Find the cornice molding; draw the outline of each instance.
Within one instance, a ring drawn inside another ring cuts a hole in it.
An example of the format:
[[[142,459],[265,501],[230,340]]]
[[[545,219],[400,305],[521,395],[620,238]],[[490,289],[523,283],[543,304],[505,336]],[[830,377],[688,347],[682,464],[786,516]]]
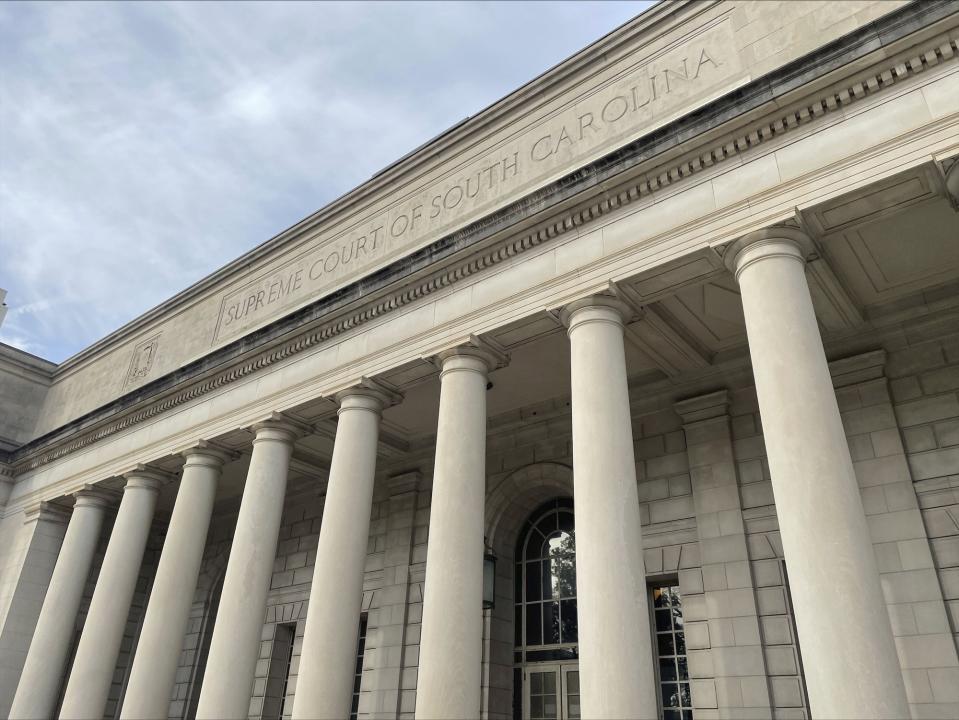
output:
[[[913,48],[906,59],[898,58],[874,65],[872,70],[856,72],[855,79],[835,82],[829,88],[739,129],[733,137],[701,148],[677,161],[661,164],[619,186],[603,189],[602,183],[620,172],[637,169],[660,154],[655,148],[663,133],[662,129],[598,160],[591,171],[584,168],[556,182],[552,191],[571,197],[572,178],[591,180],[593,185],[575,192],[598,188],[604,191],[588,203],[563,211],[517,236],[510,237],[408,285],[378,297],[288,341],[250,357],[231,367],[150,402],[124,416],[63,439],[42,437],[8,454],[16,475],[30,471],[285,360],[377,318],[384,316],[595,220],[612,211],[643,200],[752,149],[891,88],[902,81],[946,61],[954,61],[959,53],[958,39],[940,35],[919,47]],[[789,92],[817,79],[800,75],[814,53],[784,68],[781,93]],[[448,247],[495,222],[486,218],[438,242]],[[755,102],[769,102],[770,80],[752,82]],[[531,205],[525,198],[490,217],[501,219]],[[873,24],[905,25],[899,13],[894,13]],[[832,57],[838,55],[842,39],[819,50]],[[709,105],[688,116],[697,119],[709,116]],[[917,4],[905,8],[929,13],[932,2],[924,8]],[[919,28],[913,26],[903,29],[903,38]],[[791,77],[797,88],[787,86]],[[539,191],[540,201],[548,193]],[[744,87],[736,95],[747,94]],[[720,118],[721,123],[735,118]],[[388,267],[382,274],[389,277]]]

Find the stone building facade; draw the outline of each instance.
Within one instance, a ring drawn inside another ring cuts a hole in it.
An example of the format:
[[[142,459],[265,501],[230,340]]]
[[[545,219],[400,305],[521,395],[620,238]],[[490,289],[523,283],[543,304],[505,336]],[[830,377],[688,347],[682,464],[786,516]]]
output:
[[[954,2],[721,2],[660,3],[517,91],[387,168],[357,189],[58,366],[0,345],[0,713],[11,717],[116,718],[943,718],[959,716],[959,13]]]

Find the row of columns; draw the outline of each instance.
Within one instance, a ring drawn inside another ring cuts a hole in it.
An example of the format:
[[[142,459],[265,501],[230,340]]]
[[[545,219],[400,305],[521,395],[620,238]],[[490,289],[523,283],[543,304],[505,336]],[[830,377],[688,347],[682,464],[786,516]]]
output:
[[[747,236],[725,254],[740,284],[758,395],[813,716],[895,718],[910,716],[869,535],[803,268],[807,239],[790,229],[774,229]],[[612,297],[591,297],[563,309],[570,342],[582,714],[591,718],[655,718],[657,707],[623,338],[629,308]],[[441,353],[441,389],[418,674],[417,719],[476,718],[480,716],[487,375],[505,359],[490,347],[470,345]],[[397,398],[386,389],[368,382],[338,394],[339,418],[313,578],[293,718],[348,718],[381,411]],[[197,711],[198,718],[246,718],[283,508],[289,462],[298,428],[279,418],[258,424]],[[154,718],[166,715],[225,452],[208,444],[189,449],[121,711],[121,718]],[[65,718],[100,717],[104,709],[127,617],[162,477],[143,467],[129,474],[59,714]],[[11,718],[52,717],[72,629],[110,498],[88,487],[79,493],[13,704]]]

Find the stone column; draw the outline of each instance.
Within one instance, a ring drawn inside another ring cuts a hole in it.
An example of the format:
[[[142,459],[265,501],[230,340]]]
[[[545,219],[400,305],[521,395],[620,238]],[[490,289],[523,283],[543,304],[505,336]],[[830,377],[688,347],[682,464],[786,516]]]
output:
[[[110,495],[89,487],[77,493],[72,513],[43,603],[10,712],[10,717],[28,720],[53,717],[74,631],[77,616],[109,503]]]
[[[725,256],[740,286],[762,424],[792,596],[812,716],[827,718],[908,718],[910,713],[865,515],[805,275],[804,261],[811,244],[801,232],[788,228],[773,228],[750,234],[730,246]]]
[[[494,356],[475,347],[461,347],[441,354],[441,389],[429,529],[415,717],[419,720],[474,720],[480,716],[483,614],[482,596],[484,533],[487,374],[494,366]]]
[[[146,545],[154,514],[159,488],[166,475],[145,467],[141,467],[124,475],[127,481],[79,642],[61,708],[60,717],[66,719],[98,718],[103,715],[113,680],[118,656]]]
[[[219,479],[228,454],[215,448],[204,445],[184,451],[186,461],[139,638],[122,708],[121,718],[140,718],[147,720],[165,717],[168,711],[177,669],[200,569]]]
[[[8,588],[7,608],[0,631],[0,718],[8,716],[39,617],[40,612],[59,554],[71,514],[69,507],[54,502],[38,501],[23,509],[23,526],[17,536],[25,536],[22,548],[23,554],[15,565]],[[16,522],[14,518],[10,518],[11,525]]]
[[[624,320],[629,314],[627,307],[611,297],[593,297],[571,303],[563,311],[571,346],[571,389],[575,512],[576,516],[577,581],[582,715],[585,719],[626,718],[652,720],[658,716],[648,604],[625,361]]]
[[[274,419],[256,425],[253,450],[228,562],[196,716],[212,720],[247,719],[255,672],[282,515],[290,460],[297,432],[293,425]]]
[[[368,544],[380,415],[390,396],[379,389],[358,386],[337,394],[338,421],[315,563],[292,718],[339,720],[350,716],[355,669],[357,634],[362,602],[364,569]]]

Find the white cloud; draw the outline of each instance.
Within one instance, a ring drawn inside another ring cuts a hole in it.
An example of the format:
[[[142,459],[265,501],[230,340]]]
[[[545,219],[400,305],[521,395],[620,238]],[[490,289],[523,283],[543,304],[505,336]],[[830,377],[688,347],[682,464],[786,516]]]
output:
[[[0,339],[58,362],[307,215],[439,132],[499,98],[638,12],[647,3],[374,3],[11,3],[0,5],[0,216],[0,286],[8,289],[9,312]]]

